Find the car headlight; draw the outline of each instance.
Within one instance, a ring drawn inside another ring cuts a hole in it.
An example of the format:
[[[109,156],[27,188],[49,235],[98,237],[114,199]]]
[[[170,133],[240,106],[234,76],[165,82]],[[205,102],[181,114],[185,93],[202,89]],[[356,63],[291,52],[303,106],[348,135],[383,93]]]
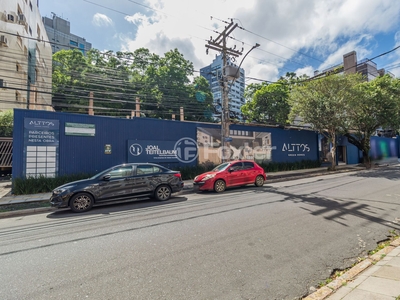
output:
[[[53,194],[58,195],[68,190],[70,188],[58,188],[53,190]]]
[[[209,174],[205,176],[201,181],[206,181],[215,177],[215,174]]]

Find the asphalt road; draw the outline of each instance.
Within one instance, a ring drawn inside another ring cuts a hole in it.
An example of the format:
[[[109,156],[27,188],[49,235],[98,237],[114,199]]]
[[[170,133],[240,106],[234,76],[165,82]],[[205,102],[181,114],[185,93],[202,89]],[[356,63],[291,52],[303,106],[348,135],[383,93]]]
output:
[[[394,230],[400,231],[400,170],[398,166],[369,171],[345,173],[267,184],[261,188],[251,187],[234,189],[221,194],[210,193],[192,194],[178,196],[165,203],[150,201],[99,207],[85,214],[73,214],[69,210],[0,220],[0,299],[212,299],[301,299],[335,270],[347,267],[376,247],[378,241],[383,240]]]

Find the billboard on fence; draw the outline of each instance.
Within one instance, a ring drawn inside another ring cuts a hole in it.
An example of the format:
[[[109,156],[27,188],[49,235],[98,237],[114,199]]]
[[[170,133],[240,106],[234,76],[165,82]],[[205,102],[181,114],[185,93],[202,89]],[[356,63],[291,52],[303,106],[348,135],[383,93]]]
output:
[[[217,128],[205,128],[197,127],[197,137],[199,156],[199,163],[211,162],[215,164],[220,164],[223,155],[225,160],[246,159],[253,160],[259,163],[265,163],[272,160],[272,152],[275,148],[272,145],[272,133],[268,132],[259,132],[251,130],[230,130],[230,141],[225,143],[224,148],[222,147],[221,138],[221,129]]]
[[[56,177],[58,170],[59,135],[59,120],[53,119],[24,118],[24,176],[29,177],[36,177],[40,176],[49,177]]]

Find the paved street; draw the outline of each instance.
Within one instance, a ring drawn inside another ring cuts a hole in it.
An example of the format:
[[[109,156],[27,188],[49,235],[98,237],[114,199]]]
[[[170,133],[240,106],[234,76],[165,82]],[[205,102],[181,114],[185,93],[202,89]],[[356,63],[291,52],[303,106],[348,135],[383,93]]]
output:
[[[368,171],[344,173],[276,183],[267,184],[262,188],[248,187],[231,190],[221,194],[209,193],[181,195],[165,203],[146,201],[95,208],[87,214],[73,214],[69,210],[14,218],[0,219],[0,282],[0,299],[230,299],[296,299],[306,295],[334,270],[350,266],[360,256],[375,248],[377,242],[386,238],[390,231],[399,230],[400,176],[398,167]]]

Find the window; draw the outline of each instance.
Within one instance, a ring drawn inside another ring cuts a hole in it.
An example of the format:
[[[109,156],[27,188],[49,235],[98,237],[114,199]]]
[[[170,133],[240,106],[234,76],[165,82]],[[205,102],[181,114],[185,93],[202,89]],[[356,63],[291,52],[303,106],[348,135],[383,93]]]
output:
[[[15,91],[15,99],[18,103],[20,100],[20,93],[17,91]]]
[[[40,40],[40,37],[41,33],[39,25],[37,23],[37,39]]]
[[[21,70],[21,66],[17,61],[16,66],[16,72],[20,72],[22,69]]]
[[[22,48],[22,40],[21,36],[17,33],[17,41],[18,45]]]
[[[32,11],[33,9],[32,3],[33,2],[29,1],[30,10]]]
[[[230,168],[230,170],[235,171],[241,170],[242,168],[242,163],[241,162],[233,164]]]
[[[148,165],[140,165],[138,166],[137,167],[137,175],[142,175],[158,173],[162,172],[162,169],[156,166]]]
[[[70,40],[70,45],[77,47],[78,45],[79,44],[75,41]]]
[[[243,169],[247,170],[245,169],[250,169],[254,168],[254,163],[252,162],[245,162],[243,163],[244,165]]]
[[[116,178],[121,178],[128,177],[132,175],[132,166],[122,166],[111,170],[109,173],[111,177],[111,179]]]
[[[32,35],[32,30],[30,26],[29,27],[29,33],[31,37]]]
[[[36,46],[36,58],[39,63],[40,63],[41,54],[37,43]]]

